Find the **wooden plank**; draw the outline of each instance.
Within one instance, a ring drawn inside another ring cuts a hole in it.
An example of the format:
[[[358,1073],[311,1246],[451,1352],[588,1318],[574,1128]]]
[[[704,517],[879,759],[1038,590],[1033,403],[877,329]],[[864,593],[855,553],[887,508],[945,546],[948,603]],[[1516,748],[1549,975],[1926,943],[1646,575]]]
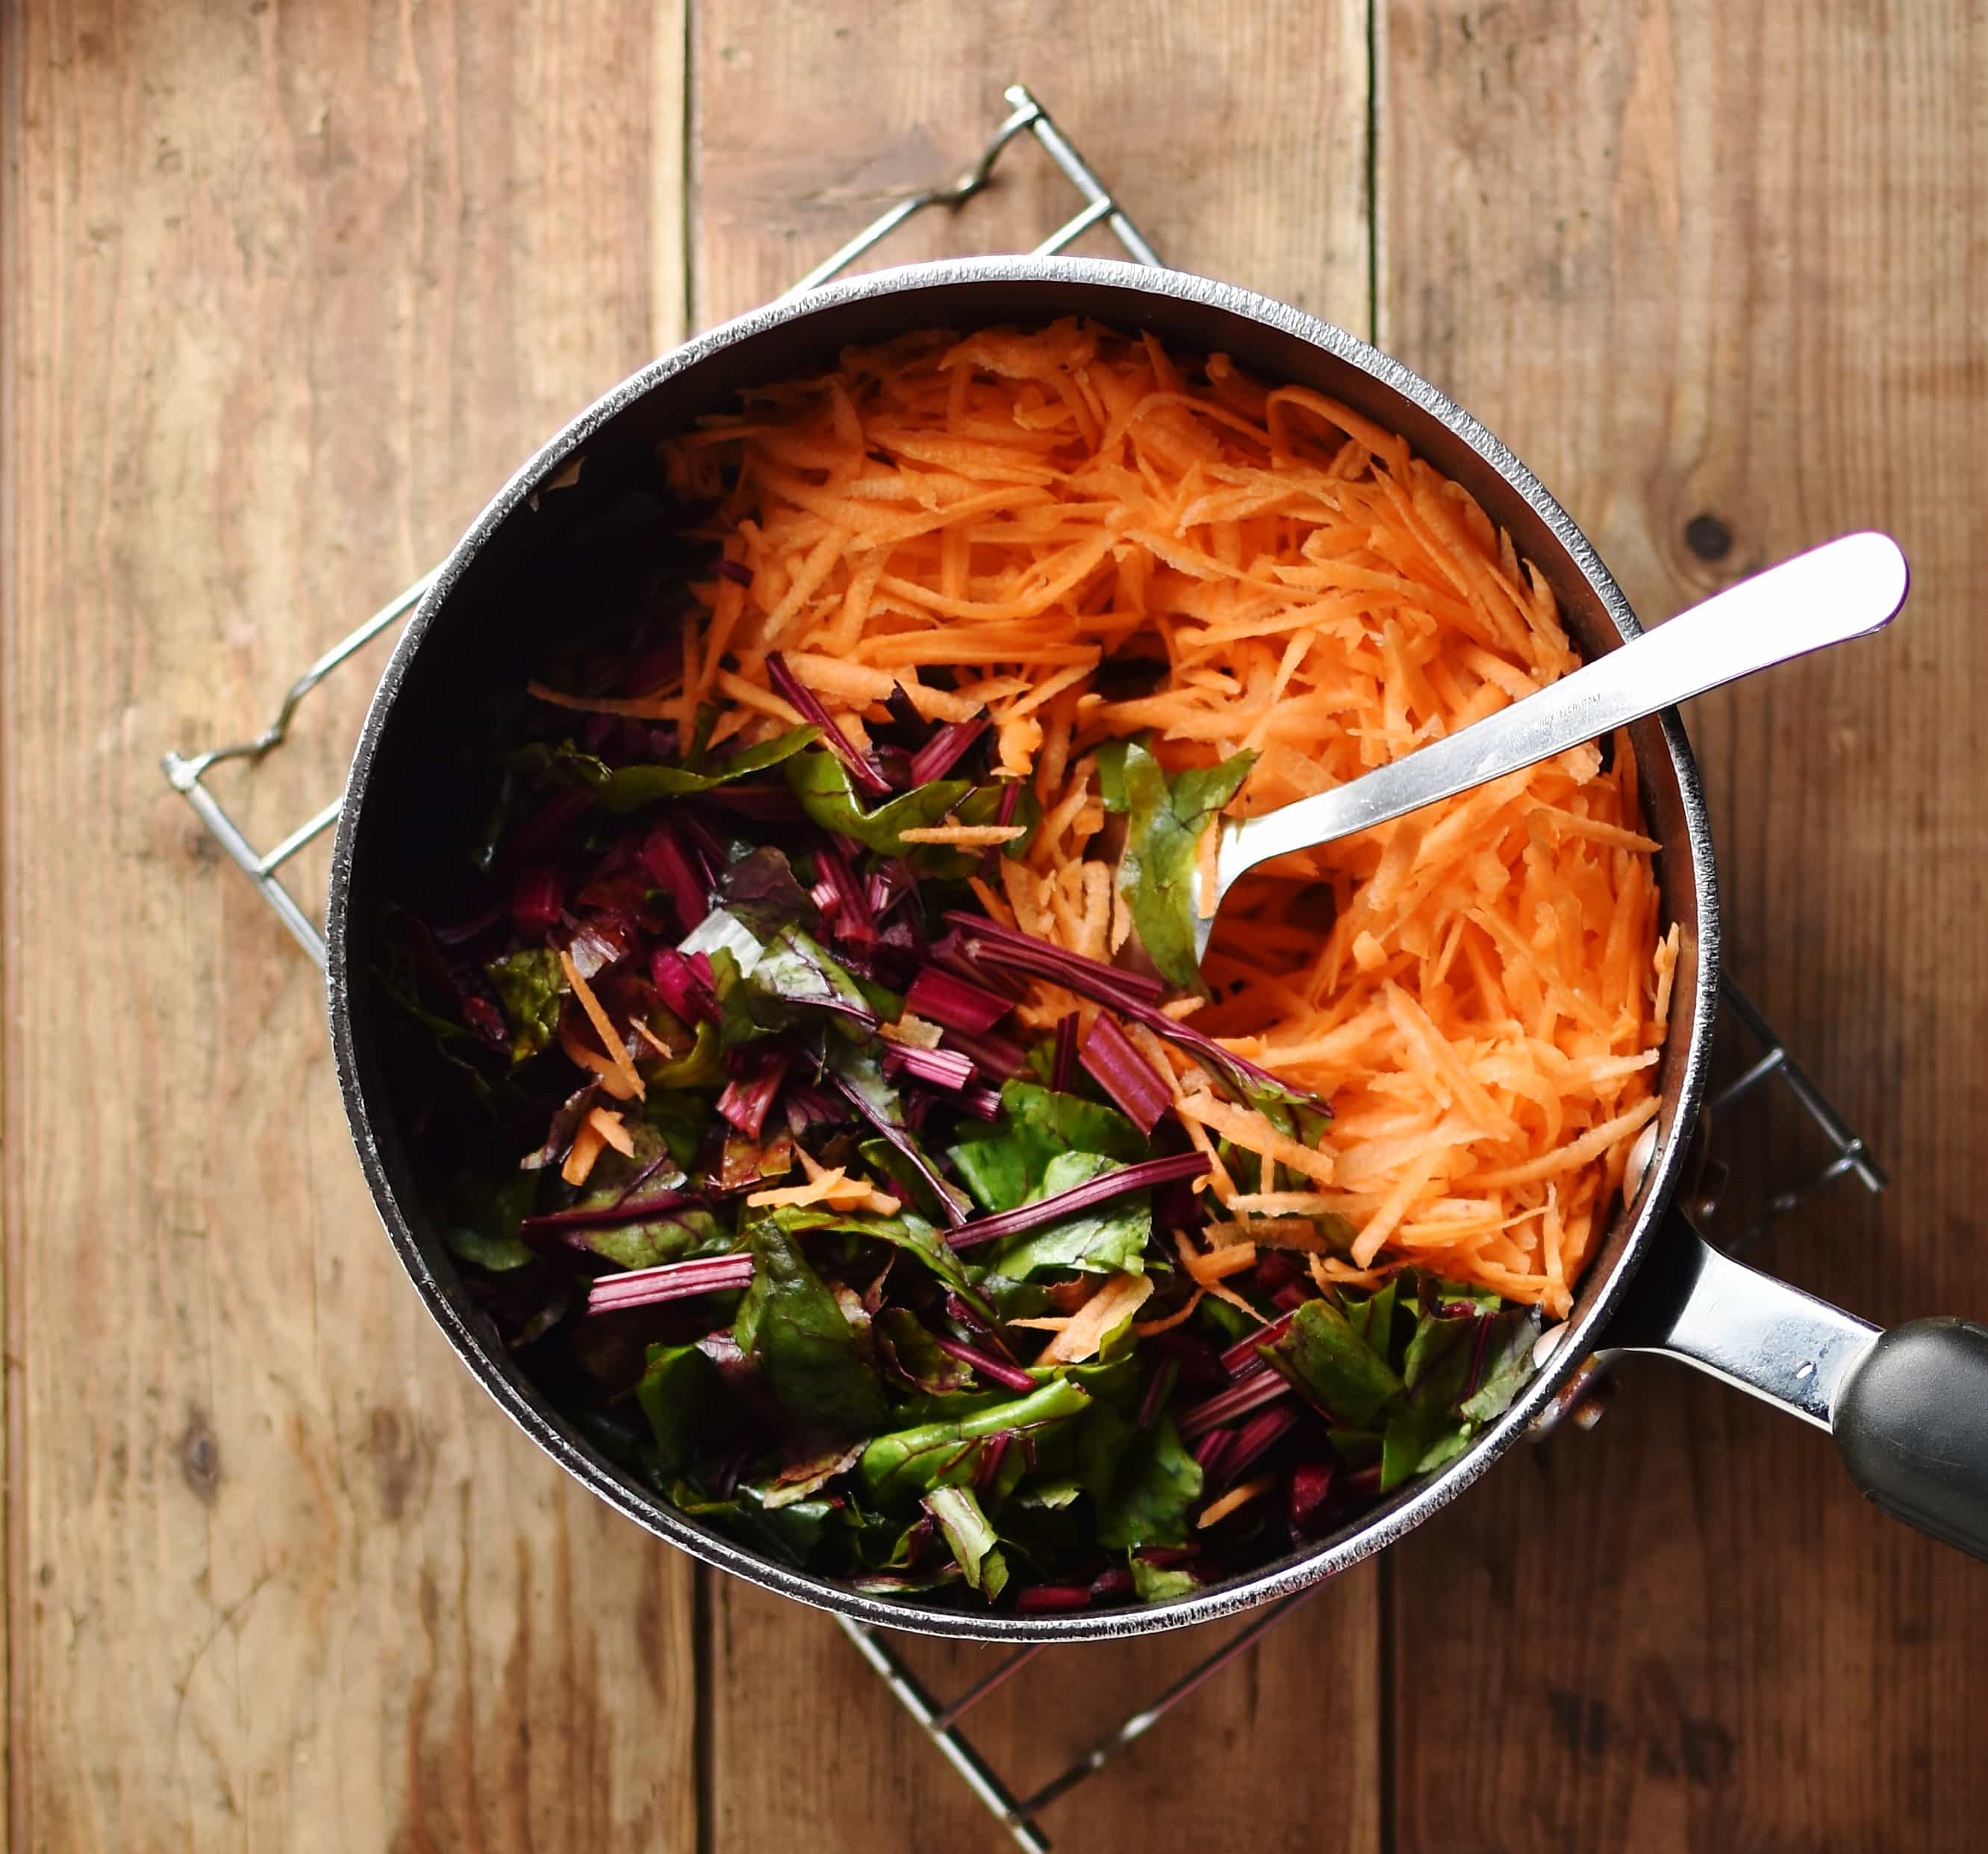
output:
[[[1019,0],[969,8],[919,0],[873,15],[864,8],[702,0],[695,11],[692,272],[696,320],[707,325],[776,296],[901,196],[963,173],[1003,114],[1003,87],[1026,81],[1169,262],[1263,290],[1364,332],[1370,317],[1366,188],[1365,7],[1357,0],[1284,1],[1245,8],[1149,0],[1103,10]],[[1080,205],[1040,149],[1018,144],[1002,161],[996,186],[958,217],[935,211],[905,227],[876,258],[878,263],[1032,248]],[[1110,233],[1095,229],[1074,249],[1123,258]]]
[[[1915,597],[1891,635],[1702,702],[1692,722],[1714,800],[1734,965],[1760,1002],[1897,1172],[1882,1205],[1841,1191],[1773,1236],[1760,1259],[1873,1318],[1988,1310],[1974,1163],[1988,1077],[1979,1030],[1988,985],[1979,912],[1988,817],[1973,750],[1988,675],[1978,616],[1988,588],[1982,431],[1988,398],[1975,305],[1988,285],[1988,53],[1966,8],[1684,5],[1390,7],[1381,36],[1381,340],[1483,416],[1563,497],[1648,617],[1834,532],[1875,525],[1897,533],[1914,562]],[[1399,1847],[1972,1848],[1988,1794],[1976,1731],[1988,1672],[1965,1647],[1988,1622],[1979,1567],[1886,1522],[1849,1489],[1827,1442],[1747,1402],[1655,1364],[1635,1370],[1601,1429],[1517,1460],[1396,1557]]]
[[[161,751],[256,727],[298,666],[434,558],[518,459],[579,404],[674,336],[681,309],[680,216],[654,211],[680,174],[681,10],[585,0],[553,9],[211,8],[15,0],[1,29],[15,95],[6,184],[5,496],[14,523],[4,574],[5,1103],[12,1845],[38,1849],[687,1847],[695,1840],[691,1582],[686,1566],[577,1490],[502,1420],[431,1328],[377,1230],[341,1125],[325,1042],[320,979],[159,779]],[[300,819],[335,789],[365,694],[363,675],[326,690],[305,734],[255,780],[258,825]]]
[[[1219,1825],[1245,1824],[1253,1846],[1356,1851],[1380,1848],[1380,1679],[1375,1578],[1365,1570],[1347,1575],[1181,1703],[1131,1748],[1045,1808],[1040,1824],[1057,1846],[1099,1852],[1205,1846]],[[1003,1849],[1009,1843],[833,1623],[727,1578],[716,1582],[711,1654],[712,1842],[718,1853],[769,1846],[783,1822],[805,1822],[820,1854],[859,1854],[875,1846]],[[1019,1797],[1026,1797],[1083,1756],[1242,1626],[1227,1622],[1138,1642],[1046,1649],[965,1715],[963,1729]],[[894,1643],[933,1695],[949,1703],[1000,1666],[1008,1650],[898,1638]]]
[[[1141,4],[1097,12],[1036,1],[964,9],[928,0],[882,12],[701,0],[695,15],[693,310],[706,323],[773,296],[903,192],[963,170],[1001,113],[1002,85],[1023,78],[1173,261],[1269,290],[1363,328],[1368,309],[1364,187],[1364,10],[1357,5]],[[1379,1845],[1379,1673],[1374,1578],[1354,1574],[1045,1818],[1060,1844],[1111,1851],[1190,1846],[1210,1823],[1245,1822],[1256,1844],[1365,1850]],[[801,1822],[821,1850],[1002,1846],[1006,1841],[828,1622],[723,1578],[715,1580],[709,1669],[712,1846],[720,1854],[776,1846]],[[1036,1784],[1209,1649],[1219,1636],[1199,1632],[1128,1646],[1065,1649],[1037,1661],[970,1717],[972,1736],[1019,1787]],[[1068,188],[1034,147],[1015,147],[996,191],[955,221],[935,216],[890,245],[880,262],[1033,245],[1072,210]],[[911,1656],[938,1692],[956,1693],[992,1665],[995,1651],[918,1644]],[[1097,232],[1080,249],[1121,255]],[[1290,1772],[1326,1770],[1324,1788]]]

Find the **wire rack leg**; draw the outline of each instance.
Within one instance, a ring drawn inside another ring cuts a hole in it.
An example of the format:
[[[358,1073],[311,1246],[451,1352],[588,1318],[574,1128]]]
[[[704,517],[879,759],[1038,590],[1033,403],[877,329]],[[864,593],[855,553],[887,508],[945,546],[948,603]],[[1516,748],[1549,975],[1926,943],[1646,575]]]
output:
[[[1010,1788],[953,1722],[963,1707],[959,1703],[942,1710],[881,1632],[848,1617],[837,1617],[841,1628],[903,1707],[920,1726],[987,1810],[1006,1828],[1015,1843],[1028,1854],[1049,1854],[1050,1843],[1032,1820],[1033,1812],[1019,1803]],[[1032,1649],[1012,1658],[1012,1663],[996,1671],[1002,1678],[1033,1652]],[[991,1690],[992,1683],[985,1681],[965,1703]]]
[[[400,594],[313,663],[287,692],[277,716],[260,735],[188,756],[168,752],[162,761],[167,776],[309,957],[322,968],[327,962],[324,933],[276,875],[277,868],[336,821],[343,798],[335,800],[266,853],[259,851],[203,780],[215,765],[238,758],[255,763],[284,742],[298,705],[326,676],[414,607],[433,580],[432,571]],[[1026,87],[1017,83],[1003,93],[1011,112],[997,127],[972,167],[952,184],[925,189],[899,201],[785,293],[783,301],[828,282],[883,242],[912,217],[933,207],[958,208],[988,186],[1004,150],[1024,133],[1033,137],[1083,199],[1084,205],[1036,249],[1043,253],[1062,249],[1095,224],[1105,224],[1136,262],[1155,266],[1161,260],[1119,201]]]
[[[1097,1743],[1090,1751],[1032,1794],[1020,1805],[1021,1816],[1030,1820],[1142,1737],[1172,1710],[1241,1656],[1326,1587],[1321,1583],[1276,1602],[1161,1693],[1144,1707],[1128,1717],[1115,1731]]]

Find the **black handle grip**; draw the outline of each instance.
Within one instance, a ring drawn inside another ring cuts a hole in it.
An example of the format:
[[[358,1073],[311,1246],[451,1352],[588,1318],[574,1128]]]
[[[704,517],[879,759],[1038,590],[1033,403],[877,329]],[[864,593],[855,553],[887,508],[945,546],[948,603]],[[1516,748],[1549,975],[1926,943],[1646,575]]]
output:
[[[1896,1517],[1979,1558],[1988,1559],[1988,1328],[1956,1318],[1926,1318],[1880,1332],[1839,1395],[1831,1427],[1851,1477],[1868,1497]]]

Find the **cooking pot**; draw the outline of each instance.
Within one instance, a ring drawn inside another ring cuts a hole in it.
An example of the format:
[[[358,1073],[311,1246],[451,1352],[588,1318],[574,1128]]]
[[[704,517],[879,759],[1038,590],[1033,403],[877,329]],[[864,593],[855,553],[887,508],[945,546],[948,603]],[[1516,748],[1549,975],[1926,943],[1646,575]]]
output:
[[[656,441],[735,404],[739,389],[825,369],[841,348],[923,329],[1078,317],[1152,332],[1178,350],[1225,353],[1259,377],[1308,386],[1349,404],[1463,485],[1550,582],[1572,638],[1591,657],[1638,634],[1637,619],[1586,539],[1530,472],[1483,426],[1410,370],[1342,330],[1260,296],[1190,275],[1107,262],[1033,255],[920,265],[861,276],[773,305],[708,332],[633,376],[580,414],[513,477],[455,546],[414,611],[378,687],[359,742],[336,839],[328,911],[329,1005],[337,1074],[350,1130],[380,1216],[401,1260],[451,1344],[504,1410],[560,1464],[629,1517],[695,1556],[773,1590],[872,1624],[1005,1642],[1121,1637],[1215,1619],[1294,1592],[1380,1551],[1472,1486],[1601,1350],[1654,1350],[1683,1359],[1834,1433],[1857,1484],[1894,1514],[1978,1555],[1988,1554],[1988,1329],[1958,1321],[1922,1320],[1885,1332],[1710,1248],[1676,1202],[1703,1095],[1718,994],[1719,922],[1714,860],[1699,773],[1675,711],[1632,729],[1665,917],[1681,929],[1675,996],[1658,1075],[1661,1100],[1650,1155],[1587,1267],[1572,1311],[1521,1396],[1452,1463],[1397,1492],[1330,1536],[1189,1597],[1127,1609],[1018,1615],[868,1597],[773,1560],[687,1519],[589,1445],[526,1378],[488,1317],[466,1292],[415,1186],[415,1141],[396,1109],[376,969],[397,841],[448,779],[431,763],[441,722],[487,666],[492,616],[532,563],[607,523],[634,469],[652,470]]]

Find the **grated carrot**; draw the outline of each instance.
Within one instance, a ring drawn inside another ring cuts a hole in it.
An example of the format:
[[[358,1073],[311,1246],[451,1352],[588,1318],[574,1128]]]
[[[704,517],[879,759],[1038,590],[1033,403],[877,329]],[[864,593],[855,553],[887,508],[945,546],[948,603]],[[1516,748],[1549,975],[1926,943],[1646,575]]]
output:
[[[1220,1133],[1236,1145],[1263,1158],[1283,1163],[1322,1183],[1332,1182],[1336,1173],[1330,1156],[1305,1145],[1278,1131],[1263,1115],[1237,1107],[1210,1094],[1195,1094],[1184,1098],[1178,1105],[1180,1114]]]
[[[1010,842],[1026,834],[1026,827],[1019,825],[978,826],[953,824],[928,827],[911,827],[901,829],[897,834],[906,843],[980,848],[997,847]]]
[[[878,1195],[864,1180],[850,1179],[842,1167],[823,1169],[811,1161],[803,1148],[796,1147],[810,1175],[806,1182],[798,1186],[766,1189],[749,1195],[746,1201],[752,1207],[798,1207],[823,1202],[841,1211],[871,1207],[867,1200]]]
[[[1053,1338],[1036,1360],[1038,1365],[1079,1362],[1092,1356],[1111,1330],[1142,1305],[1155,1290],[1152,1278],[1147,1274],[1118,1274],[1111,1277],[1070,1318],[1068,1325]]]
[[[601,1040],[614,1071],[637,1099],[646,1098],[646,1087],[627,1053],[623,1041],[590,986],[579,972],[570,952],[562,949],[559,956],[564,976]]]
[[[1242,1216],[1230,1220],[1214,1220],[1205,1226],[1209,1237],[1230,1242],[1248,1242],[1261,1247],[1315,1253],[1334,1253],[1336,1246],[1320,1233],[1315,1224],[1304,1218],[1277,1214],[1271,1216]],[[1251,1200],[1239,1196],[1234,1202],[1237,1206]]]
[[[1141,1338],[1153,1336],[1168,1331],[1182,1325],[1195,1313],[1204,1296],[1205,1290],[1197,1287],[1187,1300],[1174,1313],[1149,1321],[1134,1323],[1134,1331]]]
[[[1207,1529],[1267,1491],[1276,1484],[1278,1476],[1266,1473],[1237,1485],[1214,1500],[1203,1511],[1196,1521],[1197,1529]]]
[[[631,1027],[651,1047],[655,1053],[667,1060],[673,1059],[674,1054],[666,1043],[638,1017],[631,1017]]]
[[[1003,857],[974,890],[992,918],[1094,958],[1117,956],[1131,933],[1123,895],[1097,875],[1104,824],[1094,769],[1105,742],[1144,729],[1170,773],[1250,748],[1259,756],[1230,814],[1246,816],[1333,787],[1519,699],[1577,664],[1547,584],[1469,496],[1357,412],[1310,389],[1255,383],[1221,355],[1192,364],[1158,343],[1069,320],[1038,330],[937,331],[843,354],[840,370],[779,387],[662,447],[665,467],[686,499],[719,499],[704,529],[737,572],[698,587],[681,685],[617,705],[539,691],[570,707],[686,720],[707,701],[721,710],[712,738],[756,745],[798,719],[769,685],[764,657],[777,647],[861,744],[898,685],[928,721],[991,717],[1000,773],[1029,780],[1043,816],[1025,860]],[[1227,1099],[1192,1063],[1134,1027],[1199,1149],[1232,1154],[1205,1182],[1237,1243],[1328,1247],[1312,1218],[1345,1216],[1359,1233],[1353,1257],[1311,1253],[1318,1279],[1370,1286],[1407,1258],[1563,1314],[1607,1223],[1628,1143],[1648,1115],[1682,950],[1662,916],[1628,741],[1618,739],[1611,767],[1584,747],[1387,827],[1284,860],[1231,897],[1205,966],[1214,996],[1168,1006],[1245,1056],[1330,1099],[1335,1119],[1314,1149]],[[1026,1026],[1046,1029],[1073,1001],[1039,984],[1019,1007]],[[597,1022],[608,1058],[575,1057],[627,1098],[618,1044]],[[994,827],[937,825],[911,841],[991,847]],[[1103,669],[1137,659],[1157,673],[1131,692]],[[1320,1190],[1268,1190],[1280,1164]]]
[[[1235,1308],[1261,1325],[1264,1323],[1263,1318],[1247,1301],[1219,1279],[1199,1283],[1200,1290]],[[1192,1274],[1199,1253],[1186,1233],[1177,1230],[1174,1233],[1175,1247],[1184,1268]]]
[[[1186,1258],[1184,1265],[1194,1280],[1202,1287],[1209,1287],[1253,1267],[1257,1257],[1254,1243],[1246,1240]]]
[[[586,1124],[594,1129],[605,1144],[624,1156],[633,1156],[634,1151],[634,1140],[620,1116],[604,1108],[597,1107],[591,1109],[586,1117]]]
[[[573,711],[655,721],[678,719],[681,712],[681,701],[652,695],[637,699],[616,699],[582,697],[560,692],[534,682],[527,683],[528,694],[550,705]]]
[[[562,1166],[561,1176],[566,1184],[576,1187],[584,1184],[607,1141],[590,1117],[576,1129],[573,1144]]]
[[[603,1090],[612,1098],[625,1101],[636,1098],[636,1091],[620,1069],[607,1057],[587,1044],[570,1023],[562,1023],[557,1037],[563,1053],[578,1066],[588,1069],[596,1075]]]

